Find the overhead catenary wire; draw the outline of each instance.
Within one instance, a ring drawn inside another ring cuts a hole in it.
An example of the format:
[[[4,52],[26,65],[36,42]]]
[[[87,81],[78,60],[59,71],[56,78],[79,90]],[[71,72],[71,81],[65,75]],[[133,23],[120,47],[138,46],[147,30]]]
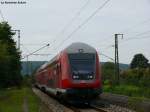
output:
[[[141,33],[137,34],[134,36],[130,37],[124,40],[130,40],[131,39],[138,38],[138,36],[144,35],[148,33],[150,33],[150,30],[146,31],[145,31]]]
[[[128,38],[122,40],[120,43],[124,43],[124,42],[136,39],[143,39],[150,38],[150,36],[143,37],[142,34],[143,35],[150,33],[150,30],[146,31],[145,31],[141,33],[139,33],[135,35]],[[106,49],[114,47],[114,44],[111,44],[107,46],[104,48]],[[138,37],[138,36],[142,36],[142,37]]]
[[[146,22],[146,21],[145,20],[145,22]]]
[[[25,50],[26,48],[26,50],[30,55],[30,52],[28,48],[24,46],[26,45],[22,44],[21,45]]]
[[[44,54],[40,53],[34,53],[36,54],[32,54],[32,56],[47,56],[54,55],[56,54],[50,54],[52,53],[46,54],[42,53]],[[23,54],[26,56],[28,54]]]
[[[141,35],[145,33],[143,32],[144,33],[136,34],[138,35],[131,38],[129,38],[125,40],[120,42],[120,44],[124,43],[124,42],[136,39],[145,39],[150,38],[150,34],[149,36],[142,37],[138,37],[136,36]],[[101,55],[113,61],[114,63],[115,60],[109,56],[102,53],[99,53],[99,55]],[[107,48],[114,47],[114,45],[113,45],[112,45],[109,47]],[[144,32],[146,33],[147,32],[148,34],[148,31]]]
[[[42,56],[46,56],[53,55],[55,54],[43,54],[37,53],[39,54],[35,53],[37,54],[33,54],[31,55],[35,55],[38,56],[36,55]]]
[[[80,15],[85,8],[86,8],[90,1],[91,0],[87,0],[85,4],[84,4],[82,8],[81,6],[81,8],[76,14],[68,23],[64,28],[62,31],[63,34],[64,32],[64,31],[68,29],[77,18],[79,15],[80,17]]]
[[[122,39],[124,40],[119,43],[121,44],[128,41],[134,40],[145,39],[150,38],[150,35],[146,36],[142,37],[144,36],[140,36],[148,33],[150,32],[150,31],[147,31],[140,33],[132,37],[126,39]],[[111,45],[105,48],[106,49],[107,48],[111,48],[115,46],[114,44]],[[139,36],[141,37],[138,37]]]
[[[58,35],[58,36],[57,35],[51,44],[54,44],[56,42],[57,38],[57,37],[62,34],[70,27],[71,27],[71,26],[75,20],[76,20],[78,16],[81,16],[79,15],[83,12],[81,11],[84,11],[86,7],[87,7],[90,2],[90,0],[87,0],[86,2],[79,10],[75,15],[64,27]]]
[[[131,26],[119,32],[125,34],[126,32],[127,34],[129,30],[131,30],[136,27],[140,25],[143,25],[149,22],[150,22],[150,18],[146,19],[144,21],[138,22],[138,23]],[[102,40],[100,41],[105,41],[105,42],[109,40],[107,39],[109,39],[113,36],[108,36],[110,37],[105,38]],[[136,36],[143,35],[141,34],[137,34]],[[149,32],[148,30],[147,33]],[[108,45],[111,46],[113,45]],[[124,40],[126,40],[125,38]],[[107,46],[106,48],[108,48]],[[144,33],[144,32],[143,31],[143,33]],[[132,35],[132,37],[133,37],[133,36]],[[110,47],[109,46],[109,48],[110,48]]]
[[[42,43],[22,43],[21,46],[40,46],[45,45],[45,43],[41,44]]]
[[[87,19],[76,28],[67,36],[64,40],[60,43],[58,49],[62,44],[63,46],[63,43],[69,39],[80,29],[87,23],[88,23],[91,18],[97,14],[100,10],[104,8],[104,6],[111,0],[106,0],[103,4],[98,7]]]
[[[131,30],[136,27],[140,25],[143,25],[149,22],[150,22],[150,18],[147,19],[138,23],[134,25],[129,27],[129,28],[123,30],[119,33],[126,33],[130,30]]]
[[[37,52],[43,49],[44,48],[49,46],[51,44],[46,44],[46,45],[36,50],[31,53],[30,53],[22,58],[23,59],[25,59],[27,57],[28,59],[28,56],[32,55]]]
[[[58,35],[58,36],[57,36],[54,38],[52,39],[55,39],[51,42],[50,43],[51,45],[55,43],[57,39],[57,37],[62,34],[69,28],[76,19],[87,6],[89,4],[90,0],[87,0],[86,2],[80,9],[76,14],[68,23],[61,31]]]
[[[113,61],[114,63],[115,60],[111,57],[103,53],[98,52],[99,54],[100,55],[101,55]]]
[[[132,40],[137,39],[143,39],[150,38],[150,34],[149,36],[141,37],[135,37],[129,38],[124,41],[121,42],[121,43]]]
[[[75,34],[73,33],[77,31],[75,29],[74,32],[73,32],[67,37],[69,38],[65,38],[67,39],[63,40],[61,44],[58,45],[60,46],[68,39],[73,35],[71,34]],[[150,21],[150,19],[149,19],[147,20],[146,20],[140,23],[141,24],[133,25],[135,26],[144,24]],[[138,36],[145,34],[150,32],[148,31],[135,35]],[[81,26],[79,25],[77,29],[77,30],[80,29]],[[139,37],[135,37],[132,39],[137,39]],[[100,54],[102,55],[108,58],[106,55]],[[113,60],[113,58],[109,57],[109,59]],[[148,37],[143,37],[146,38],[150,38]],[[113,46],[112,44],[111,47]],[[142,39],[141,37],[140,39]],[[84,24],[83,23],[83,25],[84,25]],[[133,28],[133,27],[132,26],[132,28]],[[130,29],[131,29],[131,28],[130,27]]]
[[[139,33],[134,36],[124,39],[122,39],[124,40],[119,43],[124,43],[124,42],[136,39],[141,39],[150,38],[150,36],[143,37],[142,35],[144,35],[150,33],[150,30],[146,31],[145,31],[141,33]],[[141,37],[138,37],[139,36]]]
[[[124,30],[123,32],[131,29],[137,26],[145,24],[148,22],[150,22],[150,18],[147,19],[134,25]],[[60,46],[68,39],[66,39],[64,40],[63,40],[61,44],[58,45]],[[113,47],[113,44],[112,44],[107,47],[106,48],[106,49],[109,48]],[[80,26],[78,26],[79,28],[80,30]],[[71,34],[70,36],[72,36]],[[78,28],[77,27],[77,29],[78,29]],[[75,30],[75,32],[76,32],[76,31]],[[74,32],[73,31],[73,33],[74,33]],[[69,37],[68,36],[68,38],[69,38]],[[105,40],[106,42],[106,39]]]

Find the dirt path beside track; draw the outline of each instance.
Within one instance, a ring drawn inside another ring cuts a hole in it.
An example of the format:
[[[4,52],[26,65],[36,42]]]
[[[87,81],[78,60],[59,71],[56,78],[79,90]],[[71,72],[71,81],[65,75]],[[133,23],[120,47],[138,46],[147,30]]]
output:
[[[23,112],[29,112],[28,101],[27,97],[24,97],[23,106]]]

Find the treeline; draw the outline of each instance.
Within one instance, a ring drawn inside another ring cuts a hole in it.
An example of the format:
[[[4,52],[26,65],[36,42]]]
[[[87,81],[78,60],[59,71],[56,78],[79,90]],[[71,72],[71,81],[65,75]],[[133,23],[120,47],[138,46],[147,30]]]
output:
[[[13,35],[16,34],[12,32],[11,27],[7,22],[3,22],[1,23],[0,24],[0,88],[4,88],[14,86],[20,86],[22,81],[22,77],[20,72],[21,70],[20,53],[16,47],[16,44],[13,38]]]
[[[134,85],[150,87],[150,64],[148,62],[150,61],[142,54],[136,54],[133,58],[130,64],[130,68],[126,70],[120,70],[120,83],[126,84],[130,84]],[[116,79],[116,77],[114,73],[115,67],[114,63],[112,62],[106,62],[102,67],[102,73],[103,83],[109,83],[110,85],[114,83]]]

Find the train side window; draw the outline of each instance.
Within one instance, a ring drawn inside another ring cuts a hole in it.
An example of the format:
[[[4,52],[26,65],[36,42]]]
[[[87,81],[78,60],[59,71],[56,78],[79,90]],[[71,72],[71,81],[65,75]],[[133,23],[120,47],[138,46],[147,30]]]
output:
[[[55,68],[53,72],[54,72],[54,75],[57,75],[57,70]]]
[[[59,70],[58,65],[56,65],[56,69],[54,70],[56,70],[56,74],[59,75]]]
[[[58,63],[57,66],[58,71],[61,72],[61,63]]]

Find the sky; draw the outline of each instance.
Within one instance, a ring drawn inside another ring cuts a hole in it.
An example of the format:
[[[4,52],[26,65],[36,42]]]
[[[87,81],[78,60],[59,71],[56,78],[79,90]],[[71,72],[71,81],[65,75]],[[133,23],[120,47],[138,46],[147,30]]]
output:
[[[121,36],[118,37],[119,45],[119,59],[120,63],[124,63],[129,64],[135,54],[140,53],[144,54],[145,57],[150,60],[150,52],[149,48],[150,44],[150,0],[111,0],[93,16],[85,23],[86,20],[100,7],[108,0],[0,0],[0,9],[2,13],[4,18],[12,27],[12,29],[17,29],[21,30],[21,48],[22,56],[25,56],[30,53],[44,46],[49,43],[51,45],[37,52],[37,54],[50,54],[42,56],[38,55],[33,55],[29,56],[29,60],[39,61],[40,60],[44,61],[48,61],[63,49],[69,45],[74,42],[81,42],[86,43],[96,48],[98,52],[106,55],[114,59],[114,34],[118,33],[123,34],[123,40]],[[104,62],[107,61],[113,61],[104,56],[100,55],[100,61]],[[13,2],[18,1],[27,2],[24,4],[1,3],[6,1],[7,2]],[[17,34],[13,37],[17,43]],[[3,21],[2,17],[0,15],[0,21]],[[75,32],[73,31],[79,29]]]

